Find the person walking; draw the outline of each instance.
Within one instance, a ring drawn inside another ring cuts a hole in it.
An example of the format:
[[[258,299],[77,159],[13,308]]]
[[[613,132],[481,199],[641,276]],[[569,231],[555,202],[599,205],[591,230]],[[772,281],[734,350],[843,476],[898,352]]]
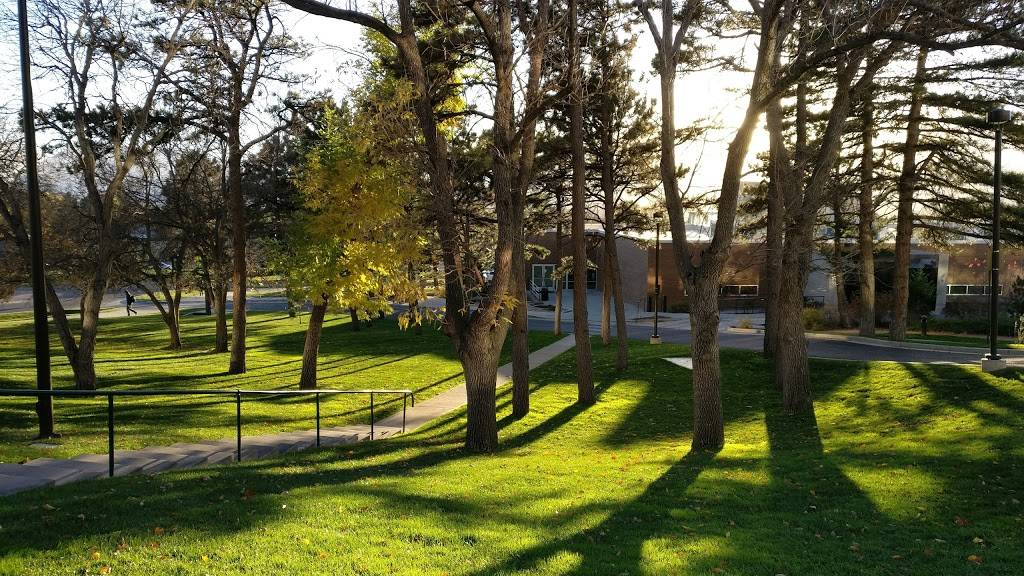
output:
[[[131,307],[135,303],[135,298],[127,289],[124,291],[125,297],[127,315],[130,317],[133,313],[136,315],[139,313]]]

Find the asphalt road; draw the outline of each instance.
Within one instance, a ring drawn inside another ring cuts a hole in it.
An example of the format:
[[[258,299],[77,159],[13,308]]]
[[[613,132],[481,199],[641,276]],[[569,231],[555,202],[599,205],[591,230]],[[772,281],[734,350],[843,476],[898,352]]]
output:
[[[867,345],[853,342],[816,340],[808,340],[809,352],[811,357],[864,361],[883,361],[937,363],[952,363],[969,364],[978,363],[984,351],[980,349],[976,352],[957,352],[918,350]],[[763,346],[763,337],[759,334],[744,334],[720,332],[719,339],[721,347],[760,351]],[[677,328],[659,328],[663,342],[689,344],[691,340],[691,331]],[[630,339],[647,340],[652,332],[652,326],[629,324],[627,332]],[[553,320],[543,318],[529,318],[530,330],[553,330]],[[571,333],[573,326],[571,321],[563,321],[562,328],[565,333]]]
[[[978,362],[985,351],[955,352],[891,348],[883,345],[874,346],[853,342],[817,340],[811,339],[808,344],[811,357],[864,361],[881,361],[973,364]],[[720,332],[719,336],[721,347],[751,350],[762,350],[763,335]],[[254,295],[248,299],[247,308],[251,311],[273,311],[286,309],[287,303],[284,297],[259,297]],[[26,291],[0,304],[0,312],[31,311],[30,295]],[[690,344],[691,332],[677,327],[662,326],[659,331],[664,342]],[[111,293],[104,302],[103,316],[121,316],[125,315],[121,294]],[[652,332],[652,326],[645,324],[628,324],[629,339],[647,340]],[[553,319],[532,317],[528,321],[531,330],[553,330]],[[137,296],[135,307],[142,314],[157,313],[155,308],[146,297]],[[203,298],[185,297],[182,303],[183,310],[203,307]],[[563,332],[570,333],[572,329],[572,320],[565,320],[563,324]],[[591,333],[599,333],[599,327],[592,321]],[[70,295],[67,305],[77,305]]]

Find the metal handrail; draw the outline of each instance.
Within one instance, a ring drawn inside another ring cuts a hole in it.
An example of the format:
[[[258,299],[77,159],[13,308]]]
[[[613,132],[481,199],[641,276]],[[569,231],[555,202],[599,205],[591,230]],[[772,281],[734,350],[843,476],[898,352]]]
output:
[[[114,396],[184,396],[211,395],[234,396],[236,405],[236,462],[242,461],[241,407],[242,396],[294,396],[311,395],[315,397],[316,411],[316,446],[320,447],[321,418],[320,395],[368,394],[370,398],[370,439],[374,439],[375,429],[375,395],[380,394],[402,395],[403,402],[402,423],[402,432],[405,433],[407,402],[411,398],[411,405],[415,408],[415,392],[408,389],[393,390],[383,389],[339,390],[332,389],[304,390],[251,390],[245,389],[195,390],[80,390],[76,389],[66,390],[0,389],[0,397],[45,397],[90,397],[107,396],[108,435],[108,475],[114,477]]]

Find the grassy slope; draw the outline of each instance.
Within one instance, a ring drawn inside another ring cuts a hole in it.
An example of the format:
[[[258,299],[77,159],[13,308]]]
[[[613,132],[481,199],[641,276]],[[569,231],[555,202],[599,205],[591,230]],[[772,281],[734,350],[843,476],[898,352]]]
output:
[[[248,374],[238,376],[226,375],[228,356],[208,353],[213,345],[213,319],[202,316],[184,316],[185,350],[166,350],[167,337],[163,323],[157,315],[102,320],[98,348],[97,369],[100,388],[137,389],[293,389],[297,387],[307,317],[289,318],[283,313],[251,313],[249,325]],[[376,321],[372,327],[353,333],[346,314],[328,319],[321,341],[319,379],[322,388],[347,389],[413,389],[420,401],[460,383],[461,370],[449,340],[434,328],[423,329],[423,335],[400,331],[394,321]],[[146,397],[116,399],[116,448],[129,449],[203,439],[233,438],[235,410],[232,397]],[[39,456],[60,457],[106,451],[106,402],[101,398],[57,400],[57,430],[65,434],[58,448],[35,448],[28,446],[37,430],[32,398],[0,398],[0,461],[15,462]],[[34,387],[34,363],[30,315],[0,315],[0,388]],[[315,410],[312,398],[244,399],[243,433],[251,435],[280,431],[313,429]],[[369,399],[364,395],[325,397],[322,402],[323,427],[369,421]],[[54,387],[71,387],[72,375],[57,339],[53,335]],[[530,346],[535,349],[555,340],[549,333],[532,333]],[[377,416],[401,407],[401,397],[377,398],[390,403]]]
[[[534,373],[533,412],[524,420],[510,421],[507,393],[500,397],[502,452],[491,456],[468,455],[460,449],[463,414],[455,415],[409,437],[210,470],[99,481],[0,499],[0,574],[96,573],[109,566],[114,574],[733,574],[752,575],[1019,574],[1024,562],[1024,447],[1024,386],[1016,373],[1000,379],[968,367],[815,361],[816,417],[783,414],[767,363],[751,352],[722,351],[728,447],[715,456],[689,454],[690,375],[659,358],[687,353],[682,346],[633,344],[631,370],[618,377],[611,370],[615,351],[595,344],[599,402],[586,410],[575,406],[574,359],[570,352]]]

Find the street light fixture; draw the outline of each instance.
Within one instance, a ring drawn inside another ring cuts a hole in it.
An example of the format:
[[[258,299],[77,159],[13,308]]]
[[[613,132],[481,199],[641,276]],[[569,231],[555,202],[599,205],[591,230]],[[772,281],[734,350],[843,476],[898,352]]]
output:
[[[982,370],[989,372],[1006,368],[1006,362],[998,355],[998,333],[997,328],[998,322],[1000,251],[1001,189],[1001,168],[1002,134],[1003,126],[1012,120],[1012,115],[1010,111],[1003,108],[996,108],[988,112],[987,123],[995,128],[995,149],[993,183],[992,234],[990,292],[990,314],[989,339],[990,351],[982,360]]]
[[[652,216],[656,226],[655,251],[655,275],[654,298],[654,331],[650,338],[650,344],[661,344],[661,339],[658,328],[659,326],[659,306],[661,297],[660,270],[660,230],[663,219],[663,213],[658,211]]]

